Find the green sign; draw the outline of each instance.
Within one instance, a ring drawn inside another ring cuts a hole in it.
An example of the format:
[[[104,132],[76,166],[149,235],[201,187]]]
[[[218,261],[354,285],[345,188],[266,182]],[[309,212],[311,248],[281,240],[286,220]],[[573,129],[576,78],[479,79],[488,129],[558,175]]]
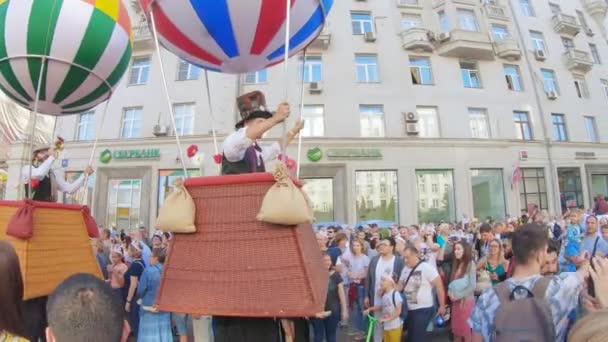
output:
[[[382,152],[378,149],[358,149],[328,149],[326,152],[327,157],[330,159],[382,159],[383,157]]]
[[[319,147],[315,147],[308,150],[307,154],[307,158],[311,161],[313,162],[317,162],[321,160],[323,156],[323,152],[322,151]]]
[[[105,164],[109,163],[112,159],[119,160],[145,160],[160,159],[160,149],[142,149],[120,150],[111,151],[107,149],[102,151],[100,157],[100,161]]]

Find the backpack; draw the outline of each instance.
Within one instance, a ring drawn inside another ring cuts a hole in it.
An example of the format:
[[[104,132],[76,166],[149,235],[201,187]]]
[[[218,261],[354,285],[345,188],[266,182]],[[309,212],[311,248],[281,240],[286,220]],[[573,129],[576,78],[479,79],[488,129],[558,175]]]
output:
[[[399,294],[402,300],[401,307],[401,312],[400,316],[401,320],[405,322],[407,320],[408,314],[408,309],[409,311],[408,305],[406,299],[401,292],[395,291],[393,291],[392,300],[393,300],[393,304],[396,308],[397,306],[395,298],[395,294]]]
[[[507,282],[500,283],[495,290],[500,302],[495,319],[495,327],[491,341],[496,342],[512,342],[529,341],[540,342],[544,341],[549,342],[554,342],[556,338],[555,328],[549,304],[545,299],[545,293],[552,278],[546,277],[541,277],[534,285],[531,291],[522,286],[517,286],[511,291]],[[526,298],[514,299],[514,293],[519,290],[525,290],[528,294]]]

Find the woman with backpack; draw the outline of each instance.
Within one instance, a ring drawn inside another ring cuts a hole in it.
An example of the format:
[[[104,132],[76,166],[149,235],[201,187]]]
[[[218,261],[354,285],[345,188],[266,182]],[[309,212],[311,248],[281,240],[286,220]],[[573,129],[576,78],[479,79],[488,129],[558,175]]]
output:
[[[472,255],[472,247],[467,243],[463,241],[459,241],[454,244],[452,273],[450,277],[450,282],[448,288],[448,294],[452,304],[451,326],[454,337],[454,341],[471,341],[472,335],[471,329],[467,321],[471,314],[475,305],[474,293],[476,286],[476,271]]]

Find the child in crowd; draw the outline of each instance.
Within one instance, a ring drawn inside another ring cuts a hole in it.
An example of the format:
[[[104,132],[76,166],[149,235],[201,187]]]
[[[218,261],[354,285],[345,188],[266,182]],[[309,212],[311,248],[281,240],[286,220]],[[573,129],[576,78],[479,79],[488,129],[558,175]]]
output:
[[[383,336],[383,342],[401,342],[403,322],[400,317],[402,309],[403,300],[401,294],[395,290],[396,286],[395,281],[389,276],[382,276],[381,289],[383,293],[381,304],[369,308],[364,311],[365,316],[372,311],[380,311],[381,315],[380,322],[382,322],[384,331]]]
[[[569,222],[566,233],[565,250],[565,255],[567,259],[579,256],[581,253],[581,244],[582,238],[580,222],[583,217],[583,212],[580,210],[575,210],[570,213],[569,218]],[[576,265],[572,261],[568,260],[562,272],[576,272]]]
[[[107,266],[107,271],[109,276],[107,281],[110,285],[113,290],[119,294],[120,294],[124,285],[124,275],[128,269],[128,267],[124,260],[124,251],[120,245],[116,245],[112,247],[110,256],[111,264]]]

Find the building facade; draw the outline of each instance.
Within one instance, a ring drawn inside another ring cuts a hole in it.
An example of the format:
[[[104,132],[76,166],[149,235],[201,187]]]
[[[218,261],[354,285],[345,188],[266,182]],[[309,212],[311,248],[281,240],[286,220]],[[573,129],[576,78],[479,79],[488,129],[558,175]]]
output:
[[[88,163],[96,135],[100,138],[93,158],[97,176],[90,180],[87,201],[100,225],[131,229],[140,224],[151,226],[160,204],[171,189],[172,179],[184,174],[173,134],[180,134],[183,150],[194,143],[202,153],[202,160],[185,159],[190,175],[218,175],[212,156],[215,152],[211,131],[217,132],[220,143],[239,118],[235,109],[235,96],[254,90],[263,91],[271,108],[286,98],[292,105],[291,125],[300,115],[306,120],[300,163],[306,188],[313,201],[317,220],[354,223],[372,218],[404,223],[460,220],[464,215],[495,218],[520,215],[531,203],[556,214],[569,207],[592,208],[595,195],[608,193],[608,138],[601,133],[608,129],[608,47],[603,23],[608,6],[604,0],[533,1],[529,0],[348,0],[335,2],[326,29],[307,50],[284,65],[244,75],[226,75],[209,72],[209,99],[204,72],[164,50],[161,55],[177,125],[173,129],[162,83],[160,63],[150,31],[134,9],[135,50],[131,67],[109,102],[90,112],[59,119],[56,133],[69,140],[61,162],[68,178],[76,177]],[[9,157],[7,197],[16,199],[19,159]],[[15,144],[9,155],[21,156],[23,145]],[[266,140],[276,139],[282,132],[277,127]],[[297,158],[297,144],[293,144],[287,153]]]

